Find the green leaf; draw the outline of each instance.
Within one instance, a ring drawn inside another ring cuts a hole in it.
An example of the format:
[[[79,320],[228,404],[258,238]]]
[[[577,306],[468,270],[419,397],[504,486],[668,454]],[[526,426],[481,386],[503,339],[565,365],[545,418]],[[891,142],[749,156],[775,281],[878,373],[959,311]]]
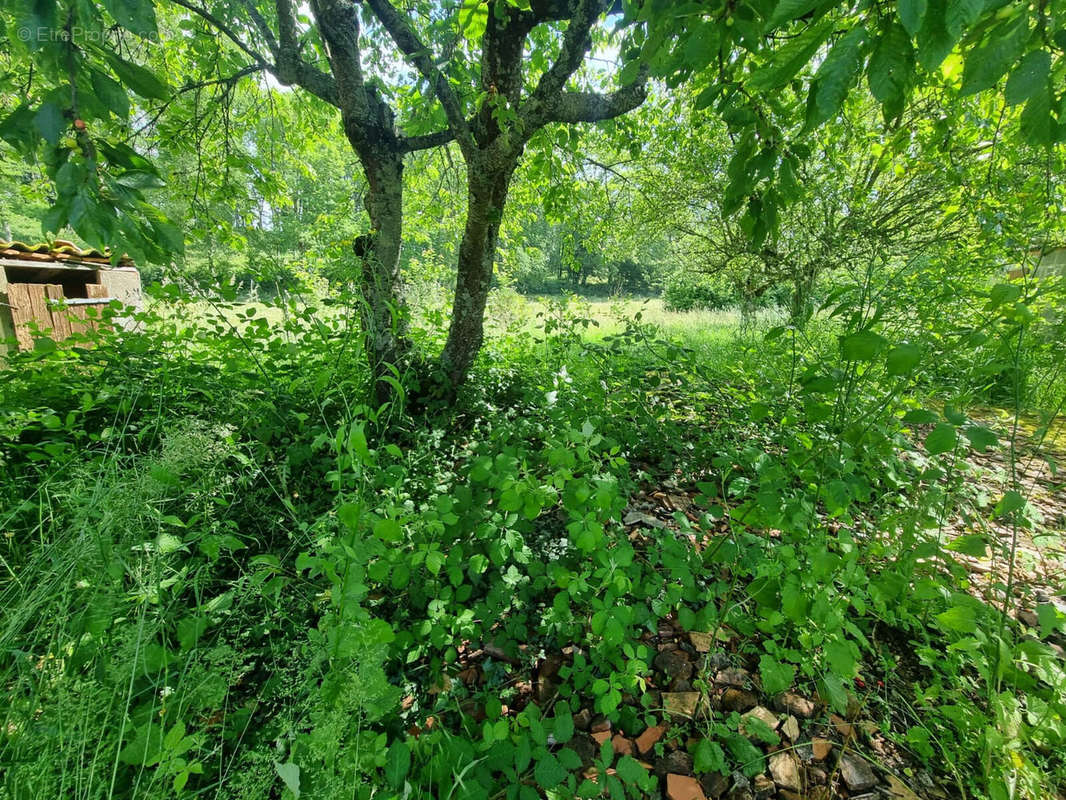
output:
[[[941,422],[929,433],[924,442],[926,450],[931,455],[935,455],[945,453],[953,450],[956,445],[957,439],[956,427],[947,422]]]
[[[624,783],[632,787],[638,787],[647,779],[648,773],[635,759],[630,756],[623,756],[618,762],[615,768],[618,775]]]
[[[545,752],[538,758],[534,771],[534,779],[541,788],[547,790],[553,789],[566,779],[567,773],[565,769],[553,754]]]
[[[1040,630],[1040,637],[1045,638],[1062,627],[1062,623],[1060,620],[1061,615],[1053,604],[1048,603],[1037,605],[1036,611]]]
[[[17,148],[28,149],[34,147],[38,140],[34,130],[34,112],[27,103],[23,103],[11,112],[0,124],[0,138]]]
[[[750,88],[760,91],[771,91],[784,87],[809,63],[817,51],[821,48],[834,27],[834,21],[827,19],[809,27],[793,39],[775,51],[770,61],[751,74],[746,83]]]
[[[1005,89],[1005,99],[1008,104],[1013,105],[1026,101],[1038,91],[1046,88],[1051,66],[1051,54],[1045,50],[1036,50],[1025,55],[1011,74],[1007,81]]]
[[[556,714],[553,733],[558,744],[564,744],[572,738],[574,734],[574,725],[573,718],[567,707],[560,705]]]
[[[822,687],[825,691],[825,695],[828,700],[831,707],[839,713],[845,714],[848,704],[848,694],[843,681],[837,674],[830,672],[824,675],[822,681]]]
[[[725,753],[719,744],[705,738],[699,741],[693,754],[694,761],[693,768],[695,772],[700,773],[718,772],[725,773],[727,767]]]
[[[411,763],[411,751],[405,741],[395,741],[388,749],[385,766],[385,777],[390,787],[397,790],[402,787],[410,769]]]
[[[927,10],[927,0],[899,0],[897,8],[900,20],[904,28],[911,37],[915,36],[921,28],[923,20]]]
[[[772,28],[806,15],[816,8],[822,0],[780,0],[768,22],[767,27]]]
[[[40,107],[34,117],[33,121],[35,127],[44,139],[53,146],[57,145],[62,134],[67,126],[61,109],[52,102],[45,102]]]
[[[431,550],[426,553],[425,560],[426,567],[432,574],[437,575],[446,560],[446,556],[441,550]]]
[[[1022,135],[1028,143],[1038,146],[1048,146],[1053,142],[1053,121],[1051,115],[1051,88],[1046,86],[1041,90],[1032,95],[1027,102],[1020,118],[1020,124]]]
[[[1023,52],[1028,35],[1028,18],[1026,14],[1019,14],[1016,18],[1007,20],[992,29],[985,45],[968,51],[965,61],[961,93],[965,95],[976,93],[992,88],[1006,73],[1012,64],[1016,62]]]
[[[121,119],[126,119],[129,114],[129,97],[122,85],[100,70],[91,69],[90,78],[95,95],[115,116]]]
[[[806,127],[812,129],[835,116],[839,111],[848,92],[860,73],[867,37],[865,28],[861,25],[857,25],[835,43],[816,73],[809,100]]]
[[[948,0],[945,18],[945,29],[952,38],[957,40],[963,31],[970,27],[979,17],[984,8],[985,0]]]
[[[121,82],[137,94],[147,99],[154,99],[165,100],[169,98],[169,88],[166,83],[148,69],[123,59],[116,54],[108,52],[108,61]]]
[[[854,676],[856,668],[856,660],[850,645],[846,639],[831,639],[824,647],[824,652],[829,666],[833,674],[848,680]]]
[[[993,512],[995,517],[1002,517],[1012,513],[1022,508],[1025,504],[1025,499],[1020,493],[1015,490],[1008,490],[996,505]]]
[[[373,532],[376,537],[387,543],[393,543],[401,541],[403,537],[402,529],[398,521],[394,519],[382,518],[375,521],[373,525]]]
[[[873,361],[887,345],[885,338],[869,330],[865,330],[843,336],[840,341],[841,352],[844,359],[850,361]]]
[[[965,605],[951,607],[946,611],[937,615],[937,619],[941,627],[947,630],[962,633],[974,633],[977,629],[975,612],[972,606]]]
[[[916,344],[904,343],[891,349],[886,358],[886,373],[891,376],[898,376],[908,374],[921,362],[921,350]]]
[[[350,530],[355,531],[361,519],[362,511],[362,506],[356,503],[347,502],[340,505],[337,510],[337,514],[338,518],[343,525]]]
[[[275,769],[285,785],[296,798],[300,798],[300,770],[299,766],[292,762],[283,763],[274,762]]]
[[[796,670],[792,665],[780,662],[770,654],[763,654],[760,658],[760,674],[764,692],[773,695],[784,691],[790,687],[794,679]]]
[[[978,452],[985,452],[988,448],[996,445],[999,440],[997,435],[992,431],[986,427],[977,425],[970,425],[963,430],[964,435]]]
[[[928,0],[928,8],[923,20],[922,28],[918,32],[916,36],[918,48],[918,62],[928,70],[934,70],[938,68],[954,47],[956,40],[946,29],[945,25],[946,9],[944,0]]]
[[[977,533],[960,536],[954,539],[945,546],[945,549],[954,552],[958,552],[972,557],[983,558],[987,552],[987,542],[986,537],[982,534]]]
[[[910,36],[898,22],[892,21],[881,36],[870,58],[867,76],[871,92],[884,108],[886,118],[892,119],[897,117],[902,113],[907,90],[915,69],[915,58]]]
[[[104,0],[104,5],[119,24],[126,29],[143,37],[149,38],[157,36],[157,24],[153,0]]]

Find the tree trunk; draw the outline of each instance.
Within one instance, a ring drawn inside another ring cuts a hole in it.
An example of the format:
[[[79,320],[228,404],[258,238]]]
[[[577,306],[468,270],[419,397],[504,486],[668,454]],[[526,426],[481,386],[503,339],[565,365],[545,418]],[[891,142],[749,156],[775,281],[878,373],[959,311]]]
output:
[[[360,311],[368,360],[374,385],[374,395],[380,404],[394,397],[391,385],[382,379],[392,373],[390,367],[399,367],[409,353],[410,345],[401,294],[402,286],[399,262],[402,241],[403,203],[403,152],[390,140],[373,142],[349,132],[349,139],[361,162],[368,181],[368,189],[365,201],[371,227],[370,233],[355,239],[354,248],[361,267],[360,286],[363,301]]]
[[[449,335],[441,356],[441,366],[453,392],[464,383],[479,351],[484,338],[484,313],[491,282],[500,226],[510,183],[517,161],[517,156],[494,160],[487,156],[468,160],[468,204],[466,224],[459,250],[457,277]]]
[[[366,205],[372,228],[369,246],[357,247],[362,261],[362,289],[366,305],[363,312],[368,351],[373,366],[388,363],[396,364],[407,352],[406,324],[401,311],[401,283],[399,261],[402,239],[402,212],[403,172],[402,155],[365,166],[370,185]]]

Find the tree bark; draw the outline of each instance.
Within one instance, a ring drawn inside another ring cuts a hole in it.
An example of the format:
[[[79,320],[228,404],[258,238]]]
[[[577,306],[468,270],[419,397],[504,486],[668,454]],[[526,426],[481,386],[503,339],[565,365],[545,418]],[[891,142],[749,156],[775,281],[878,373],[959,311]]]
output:
[[[491,283],[500,227],[510,184],[518,159],[517,154],[494,158],[479,152],[477,156],[468,160],[468,202],[466,223],[458,255],[458,267],[451,322],[446,343],[441,356],[441,364],[452,392],[465,382],[482,344],[484,336],[484,313]]]
[[[379,401],[389,395],[388,385],[382,383],[381,378],[389,373],[389,366],[399,366],[409,352],[406,321],[403,311],[402,288],[399,264],[402,236],[403,154],[391,153],[362,161],[370,187],[365,202],[371,225],[371,233],[355,242],[356,255],[361,263],[360,286],[364,303],[361,310],[367,354]]]

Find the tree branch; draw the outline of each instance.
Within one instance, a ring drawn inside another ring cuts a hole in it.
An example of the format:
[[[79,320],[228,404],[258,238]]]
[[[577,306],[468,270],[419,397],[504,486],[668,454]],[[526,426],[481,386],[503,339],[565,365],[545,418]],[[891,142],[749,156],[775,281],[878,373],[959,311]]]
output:
[[[300,58],[300,45],[298,40],[295,13],[291,0],[276,0],[276,9],[278,20],[278,35],[276,43],[272,44],[277,65],[272,71],[281,83],[288,85],[298,85],[331,105],[340,107],[340,95],[335,79]],[[265,28],[264,37],[270,42],[274,38],[258,13],[251,13],[257,26]],[[323,31],[322,38],[326,41],[326,35]]]
[[[647,69],[643,66],[635,82],[608,94],[589,92],[562,92],[542,107],[542,116],[545,122],[577,123],[602,121],[620,116],[641,105],[647,97]]]
[[[469,124],[463,114],[460,102],[451,85],[435,64],[430,50],[420,40],[417,34],[408,21],[388,0],[365,0],[397,46],[410,62],[428,82],[442,106],[455,138],[466,152],[472,152],[476,146]]]
[[[270,70],[273,66],[264,56],[253,49],[242,40],[230,26],[209,11],[185,0],[171,0],[174,4],[184,8],[199,16],[228,38],[243,52],[257,64]]]
[[[400,143],[401,149],[405,152],[413,152],[442,146],[454,140],[455,138],[453,131],[449,128],[428,134],[413,136],[406,136],[401,138]]]
[[[604,0],[578,0],[578,4],[572,15],[564,35],[559,55],[555,62],[542,76],[530,99],[533,106],[546,102],[559,93],[570,78],[580,65],[591,46],[591,28],[593,24],[606,7]]]

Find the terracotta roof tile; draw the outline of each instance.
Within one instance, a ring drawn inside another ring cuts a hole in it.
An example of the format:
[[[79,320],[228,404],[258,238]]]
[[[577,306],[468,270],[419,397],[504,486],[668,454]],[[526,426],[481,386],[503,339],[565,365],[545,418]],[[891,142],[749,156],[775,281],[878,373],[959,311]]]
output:
[[[17,241],[8,242],[0,240],[0,259],[17,259],[44,262],[84,262],[98,264],[110,264],[111,249],[100,250],[94,248],[80,249],[70,241],[58,239],[51,243],[28,244]],[[119,259],[119,265],[132,265],[132,260],[126,254]]]

